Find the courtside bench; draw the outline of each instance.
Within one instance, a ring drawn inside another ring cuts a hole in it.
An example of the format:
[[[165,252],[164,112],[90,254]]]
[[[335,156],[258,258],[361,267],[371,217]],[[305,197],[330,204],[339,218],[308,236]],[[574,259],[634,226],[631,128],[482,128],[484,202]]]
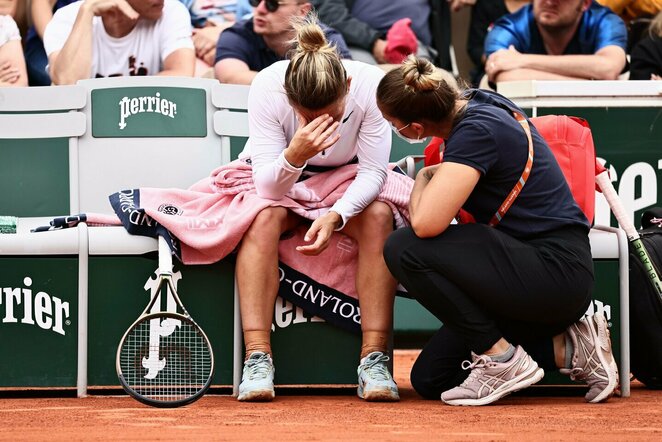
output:
[[[25,190],[0,195],[1,214],[21,216],[18,235],[0,235],[0,285],[4,310],[0,326],[8,339],[0,339],[0,354],[6,354],[22,339],[31,347],[9,367],[0,368],[5,387],[76,387],[80,396],[88,389],[117,385],[114,369],[115,349],[123,332],[144,308],[152,288],[153,273],[156,268],[156,239],[128,235],[122,227],[87,227],[30,235],[29,228],[43,224],[52,216],[84,212],[110,212],[107,196],[117,190],[147,186],[185,188],[237,155],[248,133],[246,106],[248,87],[220,85],[215,80],[151,77],[133,78],[86,80],[75,86],[0,91],[0,156],[10,159],[0,163],[6,189],[18,181]],[[279,298],[275,311],[273,337],[278,385],[354,384],[360,338],[312,318]],[[181,273],[179,290],[186,306],[210,336],[217,358],[214,385],[238,385],[243,354],[238,309],[231,293],[235,293],[232,258],[210,266],[175,266]],[[624,237],[615,229],[603,231],[591,231],[591,243],[595,260],[603,260],[616,269],[608,281],[597,281],[596,298],[610,292],[616,301],[599,301],[592,308],[608,308],[614,317],[628,311],[618,295],[628,285],[617,259],[619,248],[627,250]],[[396,299],[395,332],[434,333],[440,322],[412,300]],[[627,345],[620,344],[622,380],[627,395]],[[615,343],[627,343],[627,321],[620,321],[620,330],[611,329]],[[410,147],[394,140],[392,160],[402,157]],[[24,142],[39,149],[26,159],[29,150],[18,147]],[[34,190],[33,183],[47,175],[43,188]],[[58,206],[49,207],[44,204],[59,198]],[[34,168],[24,166],[20,175],[15,165],[23,163]],[[68,182],[64,190],[51,183]],[[24,313],[29,302],[34,313]],[[13,313],[7,311],[11,297]],[[37,116],[17,112],[38,112]]]
[[[81,397],[90,389],[118,386],[114,368],[115,350],[124,331],[142,311],[153,289],[153,274],[157,266],[155,239],[128,235],[123,227],[89,227],[82,223],[76,228],[52,232],[30,233],[31,228],[47,224],[52,217],[84,212],[111,213],[106,196],[119,190],[148,186],[186,188],[218,166],[231,160],[231,137],[214,128],[228,113],[212,104],[212,95],[223,94],[223,88],[215,80],[180,78],[143,77],[134,78],[86,80],[70,87],[0,89],[0,153],[4,184],[9,190],[0,196],[2,214],[20,216],[18,234],[0,235],[1,354],[13,355],[11,364],[0,365],[1,388],[75,388]],[[279,298],[274,319],[273,343],[278,366],[277,385],[354,385],[360,338],[313,318]],[[179,291],[187,308],[210,336],[218,362],[212,385],[237,387],[243,355],[239,317],[234,298],[234,263],[231,257],[211,266],[175,266]],[[238,107],[245,109],[246,88],[229,87],[228,98],[243,100]],[[247,136],[247,122],[230,125],[231,129],[245,128],[234,135]]]

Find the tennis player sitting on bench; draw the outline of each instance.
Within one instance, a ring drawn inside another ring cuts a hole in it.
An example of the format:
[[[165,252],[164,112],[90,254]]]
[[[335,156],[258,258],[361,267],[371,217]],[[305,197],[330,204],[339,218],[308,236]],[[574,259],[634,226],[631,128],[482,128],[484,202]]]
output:
[[[358,396],[369,401],[399,401],[398,390],[385,364],[389,358],[386,354],[388,337],[392,327],[392,312],[396,284],[383,259],[383,244],[393,228],[393,213],[386,203],[374,201],[386,180],[391,141],[391,130],[375,103],[376,88],[384,72],[376,66],[341,59],[333,46],[329,45],[322,30],[315,20],[311,17],[295,25],[297,32],[297,47],[290,60],[277,62],[259,72],[253,80],[248,99],[249,139],[240,157],[250,161],[258,195],[275,200],[281,199],[297,181],[308,175],[307,166],[332,169],[358,161],[357,177],[327,213],[314,220],[306,234],[307,243],[297,248],[299,252],[314,256],[325,249],[333,232],[338,229],[358,242],[358,265],[356,283],[362,318],[362,341]],[[282,234],[307,221],[284,207],[270,207],[259,213],[246,233],[238,249],[236,271],[246,355],[238,401],[268,401],[274,398],[274,370],[270,340],[270,334],[279,283],[278,260],[278,243]]]

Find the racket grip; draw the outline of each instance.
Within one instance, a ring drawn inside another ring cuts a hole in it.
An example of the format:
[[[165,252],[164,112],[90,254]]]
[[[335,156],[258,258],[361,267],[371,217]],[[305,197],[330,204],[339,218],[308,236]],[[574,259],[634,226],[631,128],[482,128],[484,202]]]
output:
[[[171,251],[167,243],[167,241],[164,237],[159,235],[158,238],[158,247],[159,269],[160,274],[172,274],[172,256]]]
[[[630,219],[620,198],[616,192],[606,170],[596,176],[596,181],[606,200],[611,210],[618,222],[620,226],[625,232],[630,241],[640,238],[639,235],[633,223]]]

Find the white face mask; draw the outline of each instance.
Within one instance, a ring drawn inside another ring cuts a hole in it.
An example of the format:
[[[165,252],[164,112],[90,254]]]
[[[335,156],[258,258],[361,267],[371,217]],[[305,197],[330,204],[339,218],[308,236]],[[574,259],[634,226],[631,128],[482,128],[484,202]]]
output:
[[[391,122],[390,124],[393,130],[397,136],[405,141],[410,144],[418,144],[423,143],[427,140],[425,138],[421,139],[420,138],[414,139],[404,136],[400,131],[404,129],[410,125],[411,123],[408,124],[399,129],[395,127]]]

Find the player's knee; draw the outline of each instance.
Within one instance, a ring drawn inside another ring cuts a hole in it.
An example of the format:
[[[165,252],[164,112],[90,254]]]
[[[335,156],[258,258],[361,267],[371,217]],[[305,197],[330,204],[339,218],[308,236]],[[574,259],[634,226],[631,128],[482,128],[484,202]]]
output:
[[[283,207],[268,207],[259,212],[244,236],[244,241],[256,240],[260,241],[272,239],[277,240],[282,232],[283,226],[287,218],[287,209]]]
[[[369,226],[371,226],[373,231],[383,232],[387,234],[393,230],[393,213],[391,208],[386,203],[375,201],[364,210],[366,218],[365,220]]]

